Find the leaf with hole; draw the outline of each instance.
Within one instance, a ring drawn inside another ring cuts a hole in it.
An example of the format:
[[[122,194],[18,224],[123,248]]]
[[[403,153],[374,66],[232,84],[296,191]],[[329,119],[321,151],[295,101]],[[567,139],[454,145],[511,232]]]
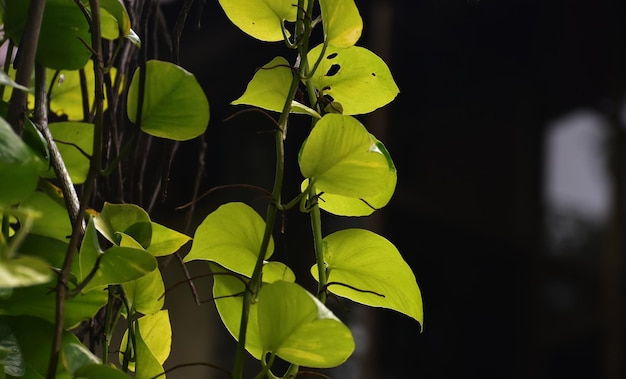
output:
[[[155,60],[151,60],[146,63],[146,77],[141,116],[141,120],[137,120],[138,98],[140,91],[140,67],[135,71],[129,89],[127,103],[127,113],[130,120],[135,123],[139,123],[143,131],[151,135],[178,141],[188,140],[199,136],[205,132],[209,121],[209,104],[202,88],[194,76],[184,69],[172,63]]]
[[[357,7],[353,0],[319,0],[324,30],[327,36],[327,40],[330,45],[341,48],[353,46],[357,42],[361,35],[363,26],[362,20]]]
[[[258,325],[262,345],[264,352],[272,352],[284,360],[298,365],[317,368],[326,368],[338,366],[347,360],[354,350],[355,346],[353,338],[349,328],[345,325],[320,301],[297,284],[283,281],[277,281],[270,284],[264,285],[259,292],[257,304],[258,310]]]
[[[327,274],[328,290],[335,294],[365,305],[390,309],[400,312],[416,320],[423,326],[423,309],[421,293],[412,270],[404,260],[394,245],[383,237],[365,229],[346,229],[334,233],[324,238],[324,260]],[[312,275],[318,280],[318,268],[315,264],[311,269]]]
[[[345,48],[339,48],[329,45],[324,53],[320,63],[309,83],[313,86],[320,96],[331,102],[339,104],[344,115],[353,115],[369,113],[391,102],[398,94],[399,90],[386,63],[374,53],[364,48],[356,46]],[[322,45],[318,45],[307,54],[309,62],[315,62],[322,53]]]
[[[299,159],[300,168],[304,177],[314,181],[317,190],[325,193],[360,199],[370,199],[378,196],[391,197],[396,179],[396,173],[395,168],[391,166],[386,155],[379,147],[379,143],[365,128],[359,121],[352,117],[335,114],[326,114],[316,125],[305,142],[300,152]]]
[[[262,244],[265,228],[265,222],[255,210],[246,204],[238,202],[231,202],[223,205],[206,217],[196,230],[191,249],[183,261],[202,260],[214,262],[234,272],[250,277],[254,269]],[[264,258],[268,259],[274,251],[274,243],[271,237]]]

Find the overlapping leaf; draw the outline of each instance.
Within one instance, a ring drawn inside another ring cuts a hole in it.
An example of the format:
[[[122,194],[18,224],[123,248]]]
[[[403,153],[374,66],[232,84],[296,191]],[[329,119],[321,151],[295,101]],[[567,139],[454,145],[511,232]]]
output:
[[[35,189],[38,179],[37,167],[35,159],[29,149],[11,127],[4,119],[0,118],[0,178],[0,204],[11,205],[16,203],[28,197]]]
[[[327,36],[327,42],[331,45],[342,48],[352,46],[357,42],[361,35],[363,26],[362,20],[357,7],[353,0],[319,0],[321,10],[322,20],[325,33]]]
[[[254,209],[243,203],[236,202],[224,204],[207,216],[197,229],[195,233],[191,250],[185,258],[184,262],[195,260],[204,260],[214,262],[234,272],[250,277],[254,269],[262,244],[265,228],[265,222]],[[268,248],[263,258],[268,258],[272,255],[274,248],[274,241],[270,239]]]

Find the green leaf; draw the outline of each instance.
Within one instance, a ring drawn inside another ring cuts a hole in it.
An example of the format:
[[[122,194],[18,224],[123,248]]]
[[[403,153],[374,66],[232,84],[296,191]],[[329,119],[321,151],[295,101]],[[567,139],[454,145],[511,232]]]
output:
[[[41,26],[41,29],[36,57],[37,62],[48,68],[61,70],[62,69],[74,70],[85,66],[91,55],[90,51],[81,41],[90,41],[89,26],[83,13],[73,0],[47,0]],[[19,45],[25,25],[30,0],[6,0],[5,31],[9,37]]]
[[[25,287],[49,282],[52,278],[52,272],[47,262],[37,257],[25,256],[21,256],[0,262],[0,288],[6,288]]]
[[[329,44],[341,48],[353,46],[357,42],[361,35],[363,26],[362,20],[357,7],[353,0],[319,0],[324,30]]]
[[[146,65],[147,70],[144,96],[140,124],[142,130],[150,135],[180,141],[188,140],[203,134],[207,127],[209,120],[209,105],[203,90],[193,74],[174,64],[167,62],[155,60],[149,60]],[[136,123],[140,80],[140,69],[138,68],[133,76],[128,93],[127,110],[128,116],[131,121]]]
[[[94,379],[130,379],[130,377],[121,371],[113,367],[100,364],[90,364],[82,367],[75,373],[77,378]]]
[[[338,366],[347,360],[354,350],[355,346],[350,330],[329,310],[317,299],[297,284],[281,281],[262,286],[258,296],[258,323],[264,351],[274,353],[286,361],[303,366],[318,368],[325,368]]]
[[[84,292],[114,284],[122,284],[142,277],[157,269],[157,263],[155,258],[149,253],[144,250],[114,246],[105,251],[101,257],[99,267],[95,275],[84,288]]]
[[[37,257],[47,262],[48,270],[52,267],[57,268],[61,268],[63,264],[68,248],[69,244],[50,237],[29,233],[19,247],[19,252],[21,255],[25,255]]]
[[[3,353],[0,359],[0,370],[2,370],[2,365],[5,373],[12,376],[23,376],[25,372],[25,367],[24,358],[22,354],[20,346],[15,336],[8,325],[0,319],[0,347]]]
[[[150,244],[146,250],[154,256],[165,256],[176,252],[192,238],[155,222],[151,222],[152,230],[152,236]]]
[[[244,278],[236,275],[215,264],[210,263],[211,270],[214,274],[213,293],[215,304],[221,319],[228,331],[233,336],[236,341],[239,337],[243,299],[243,294],[246,289],[244,282]],[[262,345],[260,339],[257,318],[257,303],[250,304],[248,326],[246,330],[246,350],[254,357],[260,361],[263,351]]]
[[[183,261],[201,260],[212,261],[230,270],[248,277],[252,275],[261,247],[265,229],[265,222],[254,209],[244,203],[235,202],[222,205],[215,211],[208,215],[198,227],[195,233],[193,243],[190,251]],[[274,250],[274,243],[272,237],[265,255],[265,259],[269,258]]]
[[[257,71],[253,78],[249,83],[243,95],[239,98],[230,104],[236,105],[245,104],[276,112],[282,112],[287,98],[293,77],[293,73],[287,60],[282,57],[276,57]],[[294,113],[314,115],[319,118],[319,114],[313,110],[300,103],[293,101],[291,112]]]
[[[263,267],[263,274],[262,279],[264,283],[270,283],[281,280],[282,281],[295,282],[296,277],[294,272],[286,265],[280,262],[271,261],[273,262],[264,262]]]
[[[50,357],[51,343],[44,343],[51,341],[55,332],[53,324],[35,317],[22,316],[18,317],[0,317],[0,323],[8,326],[14,334],[20,346],[25,363],[25,373],[19,378],[26,379],[38,379],[46,377],[47,370]],[[70,343],[78,344],[80,343],[74,335],[68,332],[63,332],[60,344],[62,350]],[[63,365],[58,365],[57,371],[55,375],[55,379],[70,379],[71,377]]]
[[[41,216],[34,219],[33,225],[31,229],[31,233],[54,238],[60,241],[68,242],[72,231],[70,219],[66,208],[60,203],[56,201],[43,192],[34,192],[29,198],[21,202],[19,209],[34,209],[40,212]]]
[[[163,280],[160,271],[157,269],[138,279],[124,283],[123,286],[130,306],[138,312],[148,315],[156,313],[163,308],[164,302],[164,297],[165,289]]]
[[[94,125],[89,123],[77,122],[57,122],[49,124],[49,128],[57,144],[57,146],[73,183],[80,184],[85,181],[90,167],[90,160],[89,156],[92,154],[93,144]],[[57,177],[51,167],[43,177],[52,178]]]
[[[41,285],[19,288],[15,288],[12,295],[7,299],[0,299],[0,315],[9,315],[24,316],[28,315],[42,318],[50,322],[54,322],[55,316],[56,292],[50,289],[54,287],[54,283],[51,282]],[[97,312],[107,301],[107,293],[104,291],[92,291],[85,294],[80,294],[66,300],[64,316],[64,328],[69,329],[94,316]]]
[[[395,187],[396,174],[395,168],[391,167],[385,154],[380,150],[378,142],[365,128],[362,124],[353,117],[334,114],[326,114],[315,126],[302,147],[299,158],[300,169],[304,177],[313,180],[318,191],[326,193],[359,199],[369,199],[383,194],[390,197],[393,192],[389,187]]]
[[[49,94],[50,98],[50,109],[59,116],[66,115],[69,120],[79,121],[84,119],[83,108],[83,94],[81,89],[80,70],[60,70],[56,76],[56,71],[48,69],[46,77],[48,82],[47,87],[51,89]],[[85,76],[86,88],[94,89],[95,83],[93,65],[93,61],[89,60],[83,68]],[[93,89],[85,93],[87,103],[92,104],[93,100]],[[112,80],[115,80],[116,70],[113,66],[110,71]],[[105,93],[104,106],[105,110],[108,106],[108,101]]]
[[[100,0],[99,2],[101,10],[105,11],[116,21],[116,25],[119,29],[117,35],[111,39],[117,38],[120,32],[125,36],[129,35],[131,31],[131,21],[127,11],[123,4],[120,0]]]
[[[130,362],[129,368],[136,373],[135,378],[140,379],[146,379],[155,377],[163,372],[162,365],[169,356],[171,347],[172,337],[169,315],[168,310],[162,310],[154,314],[142,317],[137,320],[135,332],[136,344],[136,362]],[[120,359],[122,359],[128,339],[128,330],[124,335],[122,339],[120,351]]]
[[[399,92],[391,73],[385,62],[379,57],[367,49],[356,46],[345,48],[339,48],[332,46],[328,46],[318,67],[310,81],[310,85],[327,99],[334,102],[336,107],[340,106],[343,114],[352,115],[369,113],[391,102]],[[318,45],[308,53],[308,60],[315,63],[322,52],[322,45]]]
[[[78,343],[69,343],[63,347],[60,358],[62,363],[69,373],[74,375],[78,370],[87,365],[97,364],[101,363],[100,359],[82,344]]]
[[[120,232],[127,234],[140,243],[143,248],[147,248],[151,244],[152,234],[152,223],[147,212],[137,205],[129,204],[114,204],[105,202],[102,210],[98,216],[94,219],[94,223],[97,230],[112,243],[119,245],[122,238]]]
[[[243,31],[253,37],[262,41],[274,42],[283,40],[283,27],[285,21],[294,22],[297,16],[297,1],[255,0],[220,0],[219,2],[227,16],[233,23]],[[307,0],[304,6],[306,8]]]
[[[403,313],[416,320],[423,326],[423,309],[421,293],[412,270],[404,260],[394,245],[384,238],[370,231],[362,229],[347,229],[332,234],[324,238],[324,259],[327,272],[328,290],[335,294],[365,305],[390,309]],[[311,267],[311,272],[317,280],[317,265]]]
[[[387,205],[394,193],[397,181],[397,176],[395,167],[388,152],[382,143],[377,142],[378,149],[388,158],[389,169],[392,174],[391,178],[384,181],[385,187],[376,195],[357,198],[327,193],[323,193],[316,187],[316,192],[320,199],[318,203],[321,209],[333,214],[343,216],[367,216]],[[306,179],[301,183],[301,190],[304,192],[307,188],[310,180]]]
[[[35,190],[38,179],[37,166],[31,152],[18,135],[13,131],[11,127],[4,119],[0,118],[0,179],[0,204],[11,205],[17,203],[26,198]]]

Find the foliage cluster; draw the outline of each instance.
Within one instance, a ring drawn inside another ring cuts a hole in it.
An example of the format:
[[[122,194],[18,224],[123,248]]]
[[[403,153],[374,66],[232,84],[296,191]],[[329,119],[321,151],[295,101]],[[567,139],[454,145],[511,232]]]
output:
[[[385,62],[369,50],[356,45],[364,25],[354,0],[286,1],[220,0],[224,13],[240,30],[261,41],[280,42],[298,54],[294,63],[280,56],[261,66],[234,105],[247,105],[266,113],[273,122],[276,151],[275,179],[264,218],[245,202],[228,202],[206,216],[191,237],[155,222],[144,208],[108,197],[107,185],[116,182],[124,193],[123,180],[110,180],[111,176],[125,177],[121,163],[136,147],[140,133],[167,140],[184,141],[202,136],[209,122],[209,102],[195,77],[176,63],[148,58],[146,25],[158,4],[151,1],[91,0],[4,0],[1,9],[8,58],[0,77],[0,219],[0,377],[46,378],[165,378],[163,364],[170,352],[172,335],[168,310],[164,308],[165,287],[157,262],[190,242],[192,246],[182,262],[207,261],[213,275],[213,297],[223,324],[238,342],[233,370],[227,370],[233,378],[244,378],[244,359],[248,353],[261,362],[256,377],[277,378],[271,367],[277,357],[291,364],[282,377],[293,379],[301,367],[326,368],[343,364],[356,348],[350,329],[324,305],[329,292],[365,305],[393,309],[423,323],[421,296],[414,274],[391,242],[366,229],[345,229],[323,237],[321,210],[339,216],[367,216],[388,204],[396,185],[396,170],[387,148],[356,118],[390,103],[399,91]],[[285,264],[271,259],[274,251],[273,231],[278,213],[296,207],[310,216],[316,264],[310,270],[319,285],[314,295],[297,283],[294,272]],[[297,113],[311,116],[311,130],[297,157],[302,177],[301,194],[283,202],[284,152],[290,116]],[[113,329],[122,323],[127,330],[121,341],[113,341]],[[322,43],[311,48],[313,29],[321,30]],[[78,339],[85,324],[96,338]],[[186,1],[180,20],[182,24],[191,1]],[[295,101],[298,90],[305,94],[306,101]],[[99,342],[102,351],[97,357],[94,343]],[[18,56],[11,65],[14,49]]]

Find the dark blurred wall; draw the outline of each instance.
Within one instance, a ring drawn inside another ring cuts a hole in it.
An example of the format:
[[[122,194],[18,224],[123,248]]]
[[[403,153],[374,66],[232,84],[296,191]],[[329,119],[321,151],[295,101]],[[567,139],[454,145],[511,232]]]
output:
[[[424,296],[425,322],[423,334],[415,322],[397,313],[380,310],[364,311],[355,305],[349,319],[370,331],[366,350],[348,368],[367,364],[369,375],[356,376],[343,372],[341,378],[607,378],[626,377],[626,368],[608,364],[606,338],[603,311],[621,312],[623,295],[615,306],[603,307],[602,275],[595,271],[582,275],[590,281],[577,283],[580,298],[595,298],[596,302],[581,302],[581,309],[562,315],[552,313],[544,301],[547,282],[555,275],[568,270],[548,258],[545,251],[545,209],[543,201],[545,127],[555,118],[581,107],[589,107],[616,121],[617,107],[623,106],[626,65],[626,7],[623,1],[477,0],[357,1],[366,25],[360,44],[385,57],[401,92],[394,102],[363,121],[386,145],[398,167],[399,184],[391,204],[372,220],[345,221],[367,224],[395,243],[416,274]],[[226,18],[215,1],[206,3],[199,32],[188,26],[183,37],[181,64],[199,77],[211,104],[211,123],[206,133],[207,149],[202,190],[221,184],[248,183],[270,188],[273,177],[272,139],[262,132],[273,127],[261,115],[247,114],[230,121],[223,120],[239,109],[227,104],[241,94],[255,69],[277,55],[289,54],[282,44],[260,43],[238,31]],[[170,209],[189,200],[200,145],[197,141],[185,143],[174,161],[168,200],[159,206],[162,218],[182,218],[180,211],[171,217]],[[306,218],[289,214],[284,256],[304,274],[311,263],[310,248]],[[197,223],[223,200],[244,200],[263,209],[265,203],[256,195],[243,191],[217,195],[200,202],[193,222]],[[307,120],[296,118],[290,128],[288,158],[294,159],[305,132]],[[291,179],[285,193],[295,195],[300,181],[296,164],[287,167]],[[175,2],[163,8],[169,21],[174,20],[181,3]],[[602,266],[601,245],[594,245],[597,263]],[[180,313],[196,312],[193,305]]]

